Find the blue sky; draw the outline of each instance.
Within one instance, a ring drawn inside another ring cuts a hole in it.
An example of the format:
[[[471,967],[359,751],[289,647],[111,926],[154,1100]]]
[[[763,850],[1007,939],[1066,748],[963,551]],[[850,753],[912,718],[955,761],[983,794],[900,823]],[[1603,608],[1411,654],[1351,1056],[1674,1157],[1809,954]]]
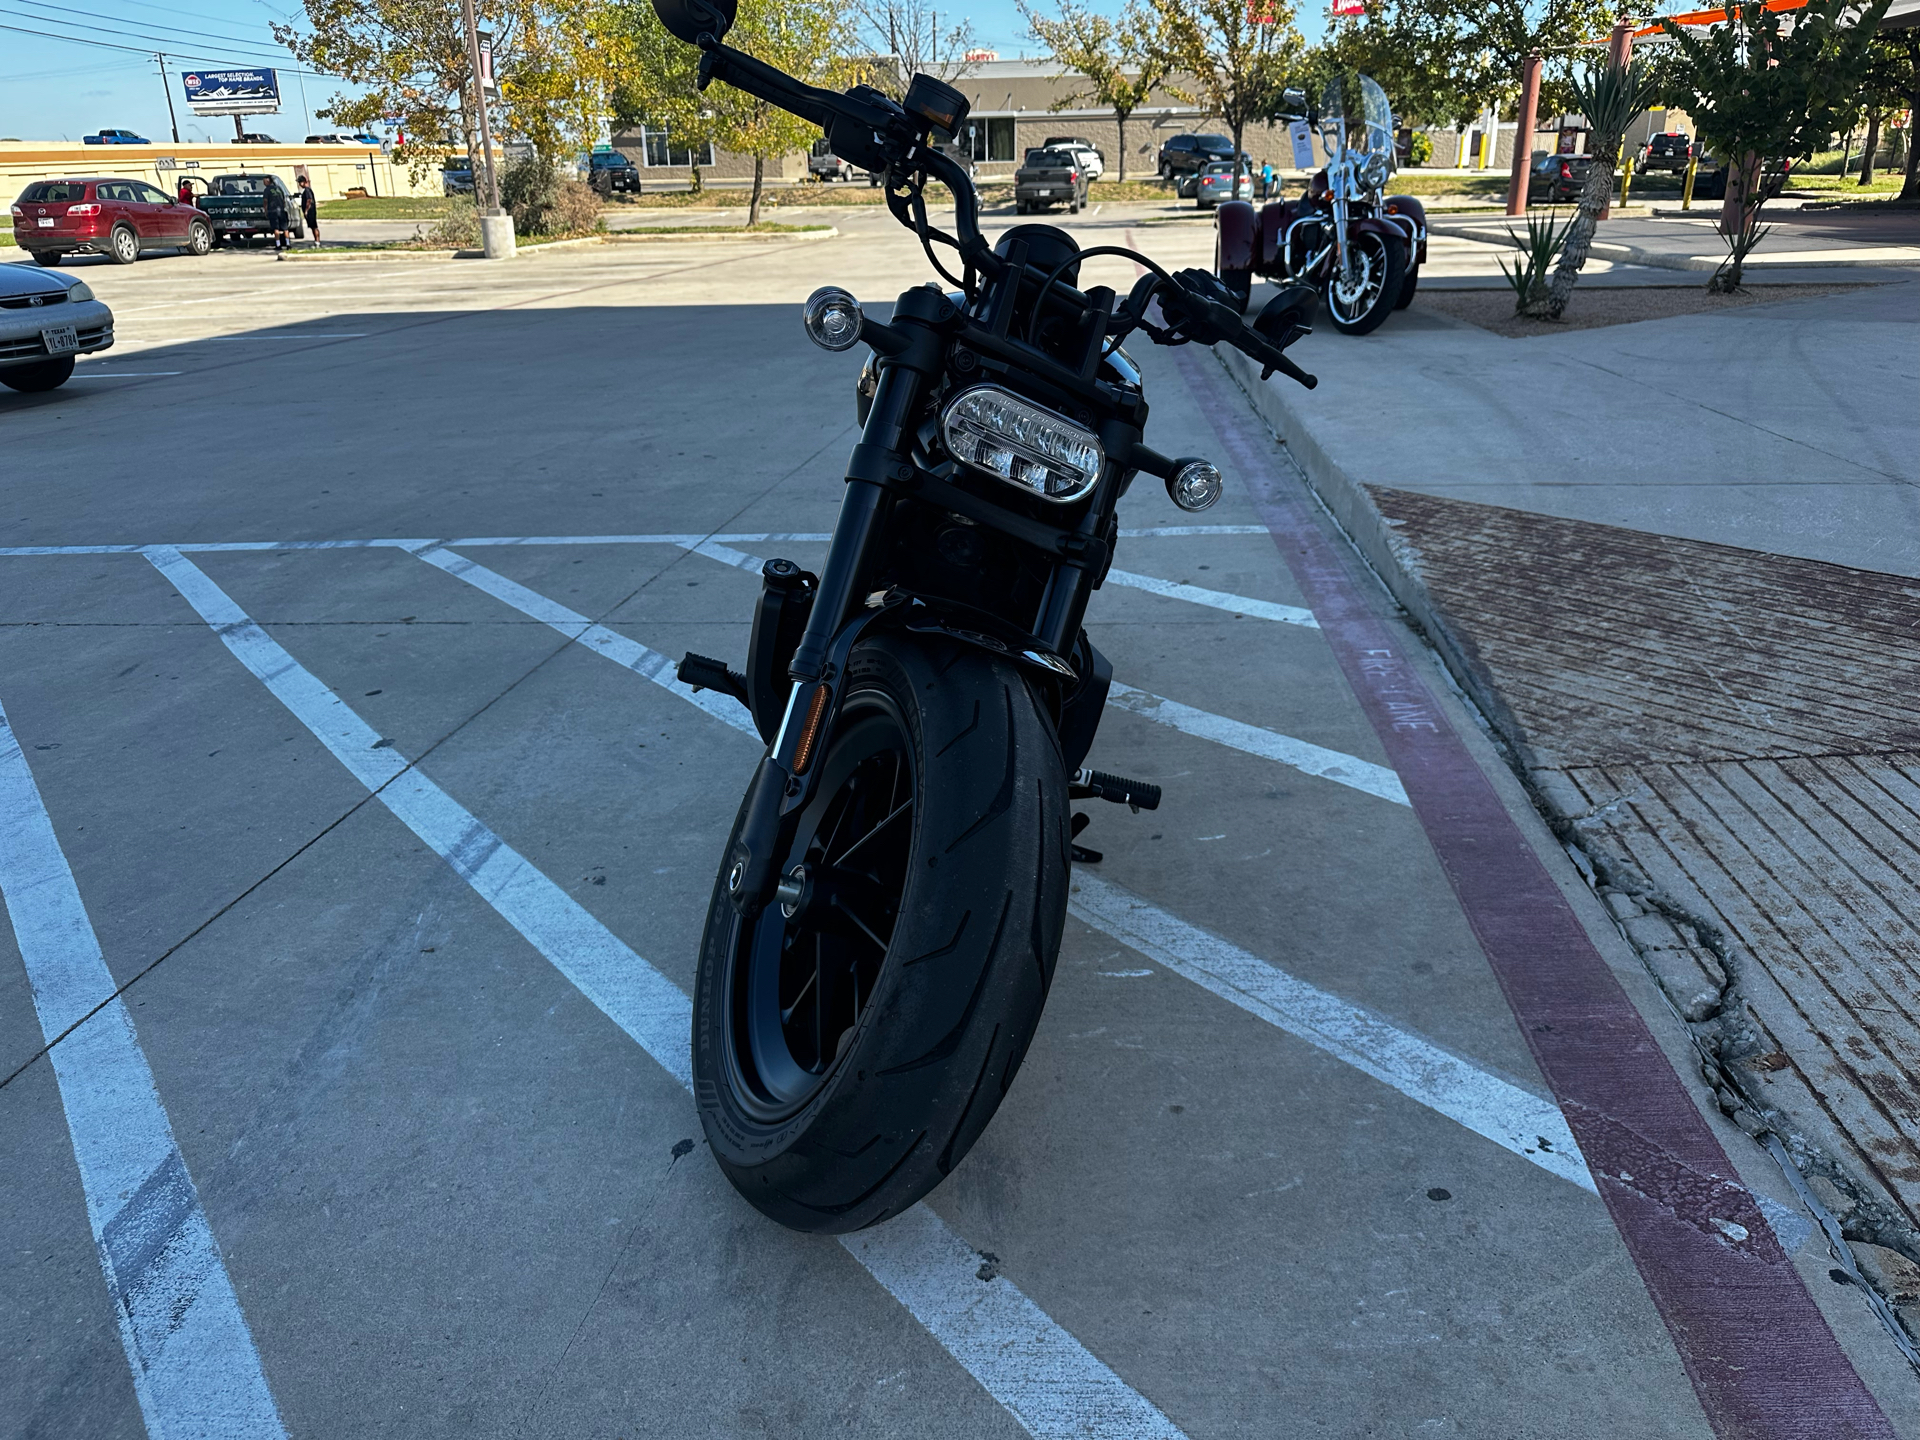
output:
[[[282,113],[249,120],[247,126],[295,143],[313,130],[334,128],[309,117],[342,87],[329,77],[297,75],[288,56],[273,44],[269,25],[299,15],[298,0],[187,0],[186,7],[145,0],[0,0],[0,43],[0,136],[31,140],[76,140],[103,127],[129,128],[160,143],[170,139],[166,99],[153,52],[160,49],[169,55],[168,77],[184,141],[230,137],[232,122],[222,117],[197,118],[186,111],[178,75],[184,69],[268,64],[281,70]],[[970,17],[981,43],[1008,58],[1034,50],[1014,0],[972,0],[954,10]],[[1313,37],[1324,23],[1318,6],[1301,5],[1301,29]],[[1118,10],[1120,0],[1096,0],[1098,8]],[[22,32],[66,35],[66,41]]]

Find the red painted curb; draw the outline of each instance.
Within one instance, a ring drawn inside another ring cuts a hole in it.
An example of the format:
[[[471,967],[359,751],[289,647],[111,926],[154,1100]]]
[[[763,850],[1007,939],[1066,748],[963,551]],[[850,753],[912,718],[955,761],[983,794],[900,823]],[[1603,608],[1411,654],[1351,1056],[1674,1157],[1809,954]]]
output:
[[[1671,1336],[1715,1434],[1730,1440],[1893,1440],[1894,1430],[1856,1372],[1686,1089],[1554,882],[1396,640],[1379,620],[1293,485],[1274,473],[1265,436],[1223,374],[1185,349],[1174,355],[1196,401],[1219,433],[1401,782],[1549,1087],[1585,1155],[1600,1193]]]

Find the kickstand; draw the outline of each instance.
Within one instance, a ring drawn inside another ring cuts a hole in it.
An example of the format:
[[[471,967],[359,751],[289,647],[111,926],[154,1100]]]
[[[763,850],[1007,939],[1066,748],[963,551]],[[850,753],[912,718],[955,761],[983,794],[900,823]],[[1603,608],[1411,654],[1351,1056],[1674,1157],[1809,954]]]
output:
[[[1103,859],[1103,852],[1095,851],[1073,843],[1070,847],[1071,860],[1077,863],[1087,864],[1100,863]],[[1090,822],[1090,817],[1084,813],[1074,813],[1071,819],[1071,834],[1076,838]]]

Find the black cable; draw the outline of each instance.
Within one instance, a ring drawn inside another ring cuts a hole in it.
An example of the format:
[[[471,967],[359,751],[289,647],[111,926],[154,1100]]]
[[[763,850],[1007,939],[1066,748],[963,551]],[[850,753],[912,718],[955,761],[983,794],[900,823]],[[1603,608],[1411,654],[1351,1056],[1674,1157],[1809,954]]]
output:
[[[48,10],[80,15],[94,20],[113,20],[123,25],[143,27],[139,30],[108,30],[103,27],[84,26],[51,17],[28,17],[44,19],[46,23],[66,24],[75,28],[100,29],[104,32],[141,37],[148,31],[165,31],[174,34],[219,41],[243,48],[250,45],[263,44],[266,48],[293,53],[288,47],[273,40],[262,42],[248,38],[191,30],[153,22],[144,22],[130,18],[48,3],[44,0],[18,0],[38,10]],[[10,11],[16,15],[24,12]]]
[[[102,48],[149,57],[161,50],[175,58],[189,60],[205,60],[216,66],[237,66],[255,64],[253,59],[237,61],[229,57],[223,58],[206,51],[166,42],[138,46],[119,44],[0,23],[0,31],[25,34],[96,48]],[[280,64],[262,67],[315,78],[340,79],[337,75]]]
[[[1034,343],[1034,334],[1040,313],[1051,293],[1053,285],[1064,270],[1086,259],[1101,255],[1115,255],[1130,259],[1169,283],[1172,279],[1157,263],[1133,250],[1118,246],[1097,246],[1076,252],[1058,265],[1046,278],[1029,318],[1025,340],[1030,345]]]

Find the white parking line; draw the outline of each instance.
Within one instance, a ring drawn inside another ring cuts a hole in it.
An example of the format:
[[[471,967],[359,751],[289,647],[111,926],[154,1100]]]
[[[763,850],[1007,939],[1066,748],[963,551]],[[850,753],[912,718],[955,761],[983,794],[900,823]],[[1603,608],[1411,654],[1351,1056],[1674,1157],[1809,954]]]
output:
[[[1234,748],[1405,806],[1410,803],[1396,773],[1387,767],[1259,727],[1208,712],[1116,682],[1110,686],[1108,705],[1132,712],[1178,731]]]
[[[1111,568],[1106,575],[1106,583],[1116,584],[1200,605],[1277,622],[1318,629],[1318,622],[1310,610],[1170,581]]]
[[[674,661],[636,641],[593,622],[569,608],[445,548],[437,547],[411,550],[421,560],[477,588],[526,615],[545,623],[564,636],[604,655],[685,700],[733,728],[759,739],[749,711],[732,697],[712,690],[695,690],[676,679]]]
[[[0,708],[0,889],[26,970],[67,1121],[97,1252],[146,1428],[151,1436],[285,1437],[255,1345],[132,1024],[114,982],[18,739]]]
[[[692,1007],[684,994],[535,867],[419,771],[269,636],[204,573],[172,547],[155,547],[145,553],[236,656],[337,759],[569,980],[683,1086],[691,1090],[689,1047]],[[1115,1440],[1138,1436],[1183,1440],[1180,1430],[1002,1276],[981,1277],[981,1258],[924,1206],[916,1206],[878,1231],[843,1238],[843,1244],[1037,1440],[1092,1436]]]
[[[532,546],[639,545],[691,545],[705,541],[728,543],[828,543],[832,537],[829,532],[755,532],[751,533],[504,536],[461,537],[437,542],[456,548]],[[314,541],[275,540],[212,542],[176,542],[169,547],[182,553],[395,547],[406,548],[435,543],[432,539],[378,538],[350,538]],[[79,555],[143,552],[156,546],[151,542],[79,544],[0,547],[0,556]],[[1217,525],[1213,526],[1173,526],[1119,531],[1122,538],[1171,538],[1195,536],[1268,535],[1263,526]],[[150,372],[156,374],[178,374],[186,372]]]
[[[1171,914],[1118,885],[1076,867],[1068,907],[1078,919],[1243,1010],[1305,1041],[1554,1175],[1597,1195],[1595,1184],[1562,1113],[1552,1101],[1464,1059],[1366,1009],[1304,982],[1257,956]],[[1813,1224],[1804,1214],[1758,1193],[1753,1198],[1789,1254],[1796,1253],[1813,1234]]]
[[[1371,1012],[1298,979],[1257,956],[1180,919],[1127,890],[1076,867],[1068,907],[1077,918],[1251,1014],[1298,1037],[1561,1178],[1598,1193],[1570,1130],[1554,1103],[1490,1073]]]

